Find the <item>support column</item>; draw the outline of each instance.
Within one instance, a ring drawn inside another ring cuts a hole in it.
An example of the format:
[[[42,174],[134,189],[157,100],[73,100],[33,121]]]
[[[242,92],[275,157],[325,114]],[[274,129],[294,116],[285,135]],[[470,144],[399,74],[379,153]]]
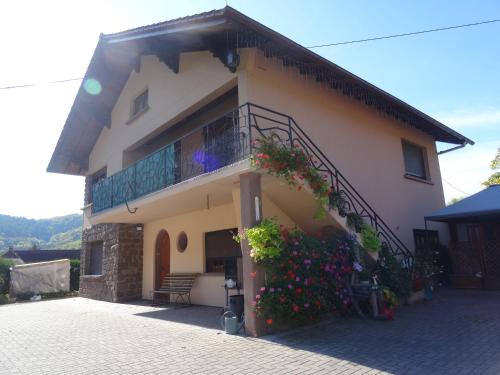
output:
[[[263,319],[256,316],[252,303],[259,292],[260,287],[264,285],[265,279],[263,270],[254,263],[250,256],[250,248],[246,239],[241,242],[243,270],[244,288],[245,316],[245,325],[247,333],[255,337],[265,334],[265,324]],[[240,195],[241,217],[241,224],[242,228],[250,228],[261,222],[262,218],[261,179],[261,174],[250,172],[240,175]]]

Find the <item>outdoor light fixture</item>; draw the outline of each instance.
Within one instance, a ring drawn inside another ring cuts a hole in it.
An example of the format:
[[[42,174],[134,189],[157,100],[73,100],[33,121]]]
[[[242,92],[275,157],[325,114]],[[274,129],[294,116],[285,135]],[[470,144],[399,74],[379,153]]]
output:
[[[226,60],[226,64],[230,71],[233,73],[235,72],[238,66],[240,61],[240,57],[236,51],[232,49],[227,50]]]
[[[256,221],[260,221],[261,220],[260,205],[260,198],[257,196],[255,196],[255,219]]]

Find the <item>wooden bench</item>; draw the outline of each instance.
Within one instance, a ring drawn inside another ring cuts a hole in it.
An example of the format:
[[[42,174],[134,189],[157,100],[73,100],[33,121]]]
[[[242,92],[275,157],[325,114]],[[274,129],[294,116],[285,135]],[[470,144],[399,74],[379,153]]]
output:
[[[165,276],[159,289],[153,291],[153,305],[158,305],[154,302],[156,302],[156,297],[161,294],[168,295],[169,300],[170,302],[170,295],[176,295],[175,304],[180,300],[185,304],[191,304],[190,294],[193,285],[199,273],[172,273]]]

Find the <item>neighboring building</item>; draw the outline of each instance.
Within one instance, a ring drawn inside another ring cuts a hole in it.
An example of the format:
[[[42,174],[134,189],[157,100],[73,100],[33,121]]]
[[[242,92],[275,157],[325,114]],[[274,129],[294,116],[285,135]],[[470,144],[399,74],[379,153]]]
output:
[[[43,262],[64,259],[74,260],[72,259],[80,259],[81,250],[16,250],[10,249],[0,256],[3,258],[10,259],[18,263],[25,263],[23,264]]]
[[[392,251],[404,257],[411,256],[414,229],[424,229],[423,215],[445,205],[435,141],[459,145],[474,144],[470,140],[400,100],[231,8],[223,9],[112,34],[101,36],[49,165],[49,172],[86,176],[80,295],[112,301],[139,298],[149,299],[165,273],[201,272],[193,290],[192,301],[197,304],[221,306],[225,303],[224,272],[241,273],[245,287],[245,304],[248,313],[259,281],[248,278],[253,266],[244,252],[230,240],[237,228],[251,226],[262,217],[275,217],[285,225],[316,231],[328,226],[346,230],[345,220],[332,211],[325,220],[314,220],[315,201],[308,191],[293,191],[276,179],[251,167],[248,159],[257,136],[279,133],[284,142],[299,144],[317,157],[317,168],[331,174],[334,188],[344,191],[353,208],[373,224]],[[447,234],[444,226],[436,226],[445,240]]]
[[[500,289],[500,185],[493,185],[452,205],[438,210],[426,216],[426,220],[448,223],[450,229],[451,239],[449,248],[452,265],[451,282],[453,287],[468,288]]]

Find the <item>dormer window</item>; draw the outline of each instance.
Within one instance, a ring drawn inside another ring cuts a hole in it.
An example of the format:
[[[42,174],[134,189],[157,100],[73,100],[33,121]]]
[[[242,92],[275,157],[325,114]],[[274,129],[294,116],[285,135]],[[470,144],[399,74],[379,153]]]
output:
[[[134,119],[144,112],[149,108],[148,101],[148,90],[145,90],[134,99],[132,103],[130,120]]]

